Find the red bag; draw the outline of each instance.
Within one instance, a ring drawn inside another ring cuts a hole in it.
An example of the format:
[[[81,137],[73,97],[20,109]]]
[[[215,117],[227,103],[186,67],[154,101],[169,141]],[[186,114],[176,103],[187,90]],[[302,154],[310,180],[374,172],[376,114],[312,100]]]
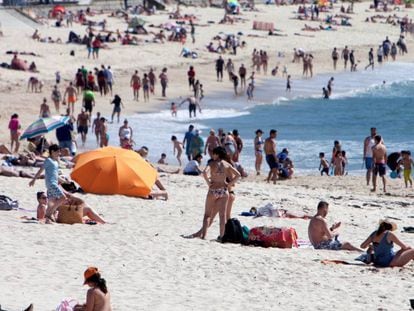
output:
[[[298,247],[297,241],[298,237],[295,229],[293,228],[281,227],[283,228],[270,227],[259,227],[251,228],[249,234],[249,244],[252,244],[256,246],[268,247],[287,248]]]

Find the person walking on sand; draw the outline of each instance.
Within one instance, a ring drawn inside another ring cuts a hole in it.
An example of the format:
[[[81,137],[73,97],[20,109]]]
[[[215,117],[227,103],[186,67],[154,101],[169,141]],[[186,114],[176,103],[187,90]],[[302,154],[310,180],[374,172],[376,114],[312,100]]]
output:
[[[193,125],[190,125],[187,132],[185,134],[183,141],[183,146],[185,146],[186,154],[189,162],[192,158],[191,145],[192,138],[194,137],[194,131],[193,133],[194,127]]]
[[[20,141],[19,141],[21,133],[20,134],[21,125],[20,123],[18,114],[13,114],[10,119],[8,127],[10,131],[10,135],[11,145],[10,151],[16,153],[17,155],[20,145]],[[15,149],[13,150],[14,145]]]
[[[123,109],[124,107],[122,100],[119,95],[115,94],[114,98],[111,102],[114,106],[111,118],[111,123],[113,123],[113,120],[116,113],[117,116],[117,123],[121,122],[120,121],[121,105]]]
[[[88,285],[90,288],[87,293],[86,300],[84,304],[80,305],[76,305],[74,309],[76,311],[112,311],[110,294],[107,287],[105,279],[102,278],[98,268],[94,267],[88,267],[84,274],[84,285]]]
[[[214,129],[210,129],[209,135],[207,138],[204,149],[204,155],[207,155],[207,151],[211,159],[213,152],[213,151],[216,147],[220,146],[220,141],[218,137],[216,135]]]
[[[268,184],[269,183],[271,179],[275,185],[278,175],[279,163],[278,163],[276,146],[277,130],[273,129],[271,129],[269,133],[269,137],[265,139],[264,145],[264,149],[266,161],[269,166],[270,170],[267,179]]]
[[[245,64],[241,64],[240,69],[239,67],[239,71],[238,74],[239,72],[240,81],[240,85],[243,90],[246,88],[246,77],[247,71],[244,65]]]
[[[333,62],[333,69],[336,70],[338,58],[339,58],[339,54],[336,47],[334,47],[334,48],[331,55]]]
[[[260,175],[261,167],[263,160],[263,148],[264,142],[262,136],[263,132],[261,129],[257,129],[255,133],[256,135],[254,140],[255,158],[255,163],[256,175]]]
[[[51,116],[51,113],[49,105],[47,103],[47,99],[45,98],[44,97],[43,102],[40,107],[39,117],[42,118],[47,118]]]
[[[96,118],[94,120],[91,127],[92,127],[91,129],[95,134],[96,138],[97,146],[100,146],[100,136],[101,122],[100,120],[101,116],[100,112],[97,112]]]
[[[373,187],[372,192],[375,192],[377,188],[377,174],[381,177],[383,185],[383,191],[386,192],[386,180],[385,176],[386,174],[387,152],[385,145],[384,146],[382,138],[379,134],[374,137],[375,144],[372,148],[373,160],[374,164],[373,173],[373,180],[372,178]]]
[[[196,72],[195,71],[193,66],[190,66],[188,71],[187,74],[188,79],[189,89],[192,90],[194,89],[195,79]]]
[[[341,57],[344,61],[344,67],[345,71],[347,69],[347,65],[349,58],[349,53],[350,53],[348,48],[346,45],[345,48],[342,50]]]
[[[366,71],[369,67],[372,67],[372,70],[374,70],[374,53],[373,48],[371,48],[368,54],[368,59],[369,63],[365,68]]]
[[[48,202],[48,206],[46,212],[46,218],[52,221],[56,221],[54,215],[58,208],[65,203],[66,199],[66,194],[64,190],[59,186],[59,178],[58,174],[59,170],[59,164],[60,148],[57,144],[52,144],[49,148],[49,157],[44,161],[44,165],[38,171],[29,184],[30,187],[34,186],[36,181],[41,175],[44,170],[45,172],[45,181],[47,190]]]
[[[148,102],[149,101],[150,83],[147,72],[146,74],[145,72],[142,81],[143,88],[144,102]]]
[[[227,72],[229,77],[229,81],[232,81],[232,78],[234,73],[235,67],[234,69],[234,64],[230,58],[229,58],[225,66],[225,68]]]
[[[219,57],[216,61],[215,65],[217,78],[217,81],[222,81],[223,77],[224,61],[222,57],[223,56],[219,56]]]
[[[150,83],[150,90],[151,94],[155,95],[155,89],[156,77],[154,72],[152,68],[151,68],[148,74],[148,76]]]
[[[339,227],[341,226],[341,222],[334,223],[331,227],[329,227],[326,219],[329,209],[329,204],[325,201],[319,201],[317,208],[317,213],[311,219],[309,223],[308,229],[308,233],[309,239],[315,249],[330,250],[342,250],[357,251],[362,252],[362,250],[354,246],[348,242],[340,242],[338,238],[339,234]]]
[[[138,70],[136,70],[134,74],[132,76],[130,82],[130,86],[131,86],[133,90],[133,94],[134,100],[139,101],[139,92],[141,85],[141,79],[138,74]]]
[[[90,115],[82,108],[80,113],[77,118],[77,133],[81,135],[82,147],[86,146],[85,145],[86,140],[89,126],[90,122]]]
[[[65,102],[66,98],[67,95],[67,101],[69,109],[69,114],[72,115],[74,114],[74,105],[77,99],[77,96],[78,94],[75,87],[74,87],[72,82],[70,82],[68,87],[66,89],[63,98]]]
[[[414,259],[414,249],[402,242],[393,231],[397,231],[397,225],[393,222],[387,219],[385,219],[380,221],[378,229],[371,233],[367,239],[359,246],[364,249],[366,248],[373,250],[373,262],[375,266],[384,267],[402,267],[404,266]],[[394,252],[394,244],[397,244],[400,248],[399,252]]]
[[[372,171],[374,166],[373,163],[373,152],[372,148],[374,147],[375,143],[375,139],[374,139],[377,134],[376,128],[372,127],[370,130],[370,135],[368,136],[364,139],[363,152],[363,160],[365,164],[366,172],[366,178],[367,186],[369,186],[371,178]]]
[[[52,91],[51,98],[53,102],[55,107],[55,111],[58,113],[59,113],[60,107],[60,103],[62,99],[62,96],[60,91],[58,87],[58,85],[55,85]]]
[[[166,97],[166,89],[168,85],[168,79],[167,72],[167,68],[163,68],[161,74],[159,76],[160,82],[162,89],[162,97]]]
[[[181,155],[182,155],[183,147],[183,143],[179,142],[176,136],[172,136],[171,139],[171,140],[173,144],[173,155],[176,156],[178,162],[180,167],[182,166]]]

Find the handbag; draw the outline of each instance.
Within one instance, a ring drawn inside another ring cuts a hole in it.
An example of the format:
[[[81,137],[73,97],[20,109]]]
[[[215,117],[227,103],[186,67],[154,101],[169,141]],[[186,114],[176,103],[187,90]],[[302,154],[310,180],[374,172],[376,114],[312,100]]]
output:
[[[81,205],[63,205],[58,208],[58,213],[57,222],[59,223],[66,224],[70,224],[83,223],[83,206]]]

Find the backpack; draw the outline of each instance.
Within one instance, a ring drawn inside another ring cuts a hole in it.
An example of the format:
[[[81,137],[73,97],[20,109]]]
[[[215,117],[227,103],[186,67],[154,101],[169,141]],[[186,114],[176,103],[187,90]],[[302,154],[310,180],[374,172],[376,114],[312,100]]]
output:
[[[227,221],[225,227],[225,232],[222,238],[222,242],[225,243],[246,244],[248,239],[248,231],[247,227],[242,227],[239,220],[236,218],[232,218]]]
[[[287,248],[298,247],[297,241],[298,237],[295,229],[293,228],[281,227],[283,228],[269,227],[264,226],[262,227],[256,227],[251,229],[249,235],[248,239],[250,244],[255,246],[268,247]]]
[[[13,209],[17,209],[19,206],[18,201],[14,200],[13,200],[9,197],[4,195],[0,195],[0,210],[3,210],[8,211]]]

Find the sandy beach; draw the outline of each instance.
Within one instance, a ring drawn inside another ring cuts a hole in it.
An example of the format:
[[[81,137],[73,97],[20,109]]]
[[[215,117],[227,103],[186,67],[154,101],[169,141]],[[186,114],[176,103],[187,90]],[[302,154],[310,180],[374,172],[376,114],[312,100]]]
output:
[[[183,239],[180,235],[193,233],[201,227],[207,186],[201,177],[195,177],[160,173],[160,179],[169,192],[169,201],[148,200],[119,196],[81,195],[83,199],[107,220],[108,224],[94,226],[26,223],[21,216],[35,216],[35,193],[45,189],[43,180],[38,180],[34,188],[28,188],[29,179],[0,177],[1,193],[18,200],[20,207],[29,211],[0,211],[3,263],[0,267],[1,280],[0,305],[7,310],[21,310],[32,302],[37,310],[53,310],[67,296],[84,303],[86,287],[82,287],[84,270],[90,265],[99,267],[108,284],[112,297],[113,310],[262,310],[410,310],[409,300],[414,298],[410,277],[414,275],[413,263],[403,268],[378,268],[366,265],[356,265],[357,252],[316,250],[312,248],[286,249],[252,247],[217,243],[218,219],[210,228],[207,239]],[[297,6],[257,6],[258,12],[242,12],[243,21],[230,25],[217,24],[223,16],[223,9],[184,7],[181,12],[197,16],[196,44],[185,44],[199,55],[195,60],[179,57],[183,45],[177,42],[164,44],[145,42],[137,46],[123,46],[118,43],[110,43],[110,48],[101,50],[99,60],[88,59],[85,46],[69,44],[49,44],[32,40],[33,27],[20,22],[11,26],[2,21],[3,36],[0,40],[0,62],[10,62],[12,55],[5,55],[6,51],[34,52],[40,56],[19,56],[29,62],[35,61],[40,72],[36,74],[0,68],[0,132],[2,143],[9,144],[8,122],[11,114],[18,113],[24,129],[37,118],[43,97],[47,98],[53,112],[50,95],[54,82],[54,73],[59,70],[63,80],[60,87],[62,92],[82,64],[91,69],[102,64],[112,66],[115,79],[114,92],[122,97],[125,106],[122,117],[169,109],[170,101],[190,95],[186,73],[190,65],[195,66],[197,77],[203,84],[206,98],[220,92],[231,100],[233,85],[225,78],[222,84],[215,80],[214,62],[218,54],[208,52],[205,47],[218,32],[235,33],[241,31],[247,46],[235,55],[222,55],[226,59],[231,56],[237,67],[242,63],[250,66],[252,48],[265,49],[270,55],[269,68],[287,66],[294,79],[301,79],[302,66],[291,62],[293,48],[302,48],[314,55],[314,74],[332,73],[331,50],[336,46],[340,50],[346,45],[355,50],[360,70],[368,63],[368,47],[376,47],[388,36],[395,42],[399,37],[399,27],[386,24],[364,22],[367,17],[377,14],[364,2],[355,4],[350,27],[338,27],[337,31],[306,32],[301,30],[306,22],[317,27],[319,23],[293,19]],[[377,228],[379,219],[386,217],[394,219],[399,227],[397,233],[406,244],[414,246],[414,235],[400,232],[404,226],[412,226],[414,190],[403,188],[401,179],[389,180],[388,194],[372,194],[361,175],[323,178],[316,176],[301,176],[273,185],[264,182],[264,177],[251,176],[237,184],[233,216],[249,227],[263,226],[294,227],[300,240],[308,240],[308,220],[240,217],[240,213],[271,202],[292,212],[314,214],[318,203],[322,198],[330,203],[329,223],[341,221],[341,239],[358,246]],[[149,102],[134,102],[129,82],[134,70],[147,71],[153,67],[158,75],[163,67],[168,67],[169,85],[166,98],[161,97],[159,82]],[[253,20],[273,22],[286,37],[267,36],[267,31],[252,31]],[[70,29],[53,27],[51,19],[50,24],[37,26],[42,36],[58,37],[66,41]],[[97,96],[95,111],[109,117],[112,111],[109,97]],[[106,18],[110,30],[126,29],[124,20],[99,14],[91,18],[96,21]],[[38,77],[45,83],[42,93],[25,92],[30,75]],[[169,21],[167,12],[159,12],[155,15],[143,17],[147,23],[156,25]],[[256,93],[260,96],[262,82],[268,79],[283,79],[280,74],[274,77],[259,74]],[[410,52],[397,60],[410,63],[414,56],[410,49],[413,40],[409,34],[406,39]],[[325,259],[350,261],[350,265],[320,263]],[[401,8],[396,15],[414,17],[413,10]],[[74,23],[73,31],[85,34],[85,27]],[[143,134],[136,147],[146,144]],[[339,13],[340,4],[336,4],[333,14]],[[79,101],[75,109],[77,115],[81,106]],[[343,69],[340,60],[337,72]],[[279,51],[286,57],[276,57]],[[69,55],[71,50],[75,51],[75,57]],[[261,37],[247,37],[248,33]],[[144,40],[153,36],[139,36]],[[248,100],[240,96],[240,103]],[[147,27],[154,32],[160,29]],[[52,132],[48,137],[56,139]]]

